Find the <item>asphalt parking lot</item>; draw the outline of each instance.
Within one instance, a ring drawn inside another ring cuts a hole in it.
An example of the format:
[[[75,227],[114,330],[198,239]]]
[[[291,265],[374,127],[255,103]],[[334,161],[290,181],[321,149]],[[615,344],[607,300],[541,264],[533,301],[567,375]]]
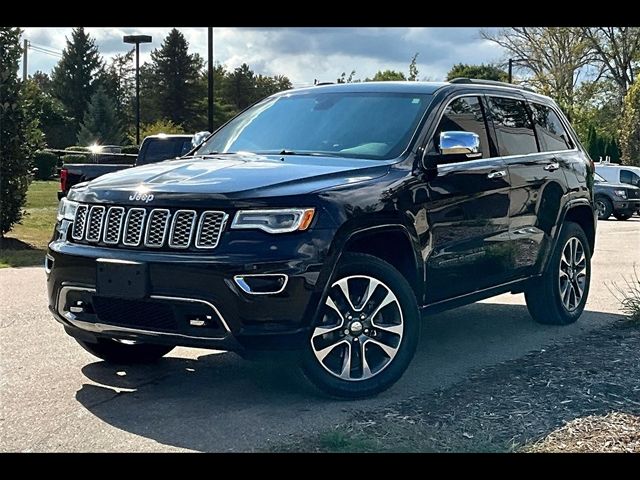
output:
[[[249,451],[265,449],[326,428],[345,420],[355,409],[373,409],[408,396],[452,384],[475,369],[516,358],[559,341],[604,326],[620,318],[618,303],[608,286],[632,275],[634,262],[640,268],[640,217],[624,222],[614,220],[599,222],[590,296],[585,313],[577,324],[565,327],[535,325],[527,313],[522,295],[504,295],[428,318],[417,356],[403,378],[390,390],[370,400],[352,402],[327,400],[306,384],[297,373],[281,363],[244,361],[234,354],[179,347],[156,365],[121,368],[106,365],[80,348],[51,317],[47,308],[44,270],[36,267],[0,270],[0,451],[105,451],[161,452],[166,451]]]

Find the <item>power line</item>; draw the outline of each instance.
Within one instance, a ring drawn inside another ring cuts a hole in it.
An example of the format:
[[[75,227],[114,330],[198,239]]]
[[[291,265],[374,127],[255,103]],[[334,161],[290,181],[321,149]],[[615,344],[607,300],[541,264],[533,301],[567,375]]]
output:
[[[35,44],[30,41],[29,42],[29,46],[46,52],[62,56],[62,52],[59,51],[48,47],[37,44]]]
[[[36,47],[30,46],[28,48],[35,52],[41,53],[52,56],[58,58],[62,58],[62,55],[57,53],[55,53],[45,50]]]

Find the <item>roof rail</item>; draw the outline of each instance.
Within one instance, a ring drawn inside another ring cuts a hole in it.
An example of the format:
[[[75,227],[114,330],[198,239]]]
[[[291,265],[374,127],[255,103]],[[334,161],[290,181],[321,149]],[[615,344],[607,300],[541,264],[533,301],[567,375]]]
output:
[[[328,85],[332,85],[335,83],[333,82],[319,82],[314,85],[315,86],[321,86]]]
[[[504,87],[514,88],[535,92],[532,88],[526,86],[513,84],[505,82],[491,80],[479,79],[472,79],[464,77],[459,77],[448,81],[449,83],[458,84],[480,84]]]

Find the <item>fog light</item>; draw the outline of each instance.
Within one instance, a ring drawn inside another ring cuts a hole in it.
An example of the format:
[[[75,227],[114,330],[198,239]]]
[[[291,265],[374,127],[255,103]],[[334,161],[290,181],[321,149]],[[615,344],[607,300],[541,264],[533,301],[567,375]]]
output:
[[[284,274],[259,274],[253,275],[238,275],[233,278],[235,282],[245,293],[256,295],[277,294],[282,292],[286,287],[288,280],[288,276]]]

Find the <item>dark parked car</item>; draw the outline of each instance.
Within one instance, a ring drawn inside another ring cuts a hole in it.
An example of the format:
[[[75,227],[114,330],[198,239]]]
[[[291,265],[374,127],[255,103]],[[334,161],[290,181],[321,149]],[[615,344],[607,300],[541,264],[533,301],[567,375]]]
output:
[[[640,188],[629,184],[615,183],[611,183],[606,180],[596,172],[594,176],[594,187],[595,205],[599,220],[606,220],[612,215],[619,220],[628,220],[632,216],[634,212],[640,211]]]
[[[588,297],[596,226],[592,191],[594,167],[559,108],[551,99],[507,84],[460,79],[446,83],[392,82],[329,85],[278,93],[247,109],[210,136],[190,158],[139,167],[107,175],[73,189],[62,203],[46,259],[49,305],[54,316],[85,349],[108,362],[154,361],[178,345],[252,353],[258,351],[294,350],[307,377],[328,394],[349,397],[372,395],[389,387],[403,374],[415,352],[422,324],[421,314],[451,308],[506,292],[524,293],[529,311],[538,323],[561,325],[577,321]]]
[[[194,135],[171,135],[159,134],[145,137],[140,147],[139,153],[134,163],[97,163],[75,164],[64,164],[60,172],[61,191],[57,193],[59,199],[67,195],[70,188],[79,183],[91,180],[108,173],[126,169],[136,166],[154,163],[184,155],[194,148]],[[104,146],[99,153],[121,153],[117,150],[122,147]]]

